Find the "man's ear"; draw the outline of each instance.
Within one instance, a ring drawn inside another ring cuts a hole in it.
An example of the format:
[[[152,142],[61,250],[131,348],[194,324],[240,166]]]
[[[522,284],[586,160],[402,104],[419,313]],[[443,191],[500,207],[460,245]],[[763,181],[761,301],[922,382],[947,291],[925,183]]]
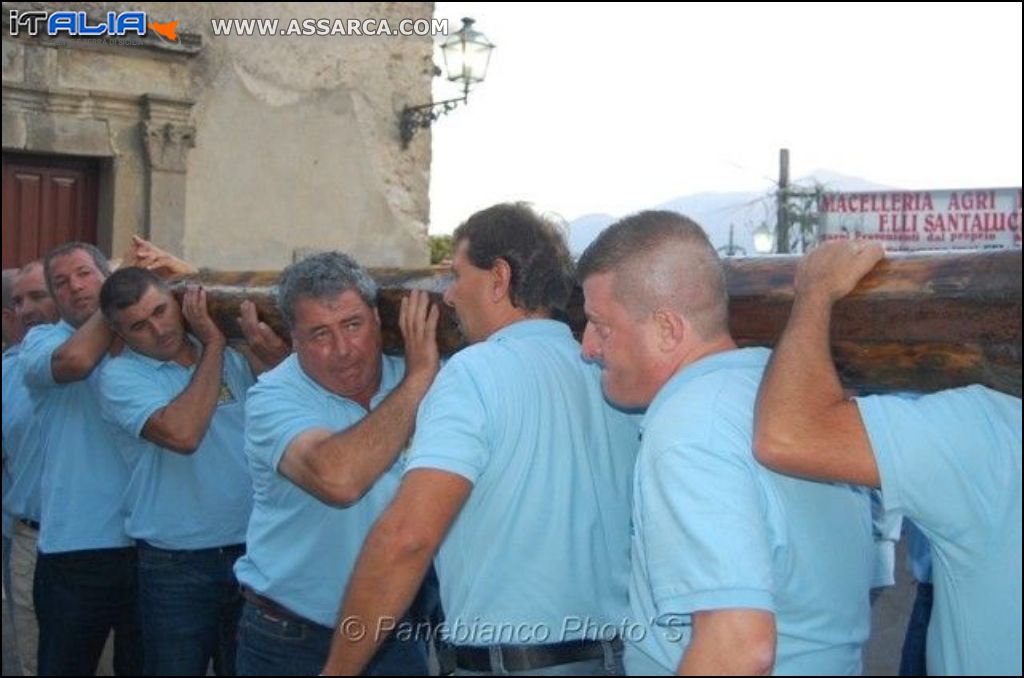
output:
[[[512,272],[509,264],[504,258],[497,258],[491,269],[491,299],[495,304],[505,298],[510,298],[510,289]]]
[[[660,350],[667,353],[674,352],[683,342],[686,338],[690,328],[685,319],[676,312],[668,309],[657,309],[652,316],[657,336],[657,345]]]

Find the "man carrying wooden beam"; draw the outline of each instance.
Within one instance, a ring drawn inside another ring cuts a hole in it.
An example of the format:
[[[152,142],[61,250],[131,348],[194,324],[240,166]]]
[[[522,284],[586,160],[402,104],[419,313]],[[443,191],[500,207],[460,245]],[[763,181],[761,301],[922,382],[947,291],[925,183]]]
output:
[[[1021,674],[1021,399],[977,385],[911,398],[883,395],[846,399],[829,351],[829,331],[833,304],[847,295],[884,256],[880,245],[841,240],[819,247],[804,258],[797,275],[796,296],[791,317],[761,386],[757,410],[755,447],[759,461],[780,472],[881,488],[885,506],[911,519],[932,542],[935,600],[927,642],[927,666],[929,675]]]

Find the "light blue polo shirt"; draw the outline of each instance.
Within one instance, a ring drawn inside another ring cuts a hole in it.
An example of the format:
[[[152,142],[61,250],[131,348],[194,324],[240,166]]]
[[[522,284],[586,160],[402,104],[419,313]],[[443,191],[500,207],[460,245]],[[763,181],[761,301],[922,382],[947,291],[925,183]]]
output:
[[[197,450],[188,456],[156,445],[142,437],[143,427],[152,415],[178,397],[189,385],[198,364],[186,367],[172,361],[159,361],[126,348],[120,355],[107,361],[99,374],[99,398],[103,417],[116,428],[115,441],[121,453],[133,468],[125,497],[127,534],[134,539],[143,540],[159,548],[175,550],[194,550],[243,543],[252,501],[252,487],[244,453],[244,404],[247,391],[255,380],[244,357],[231,348],[225,348],[220,396],[210,424]]]
[[[869,634],[869,589],[874,568],[874,551],[868,494],[845,485],[812,482],[775,474],[756,463],[752,451],[754,400],[770,351],[761,347],[719,352],[684,367],[661,388],[645,415],[634,489],[631,601],[634,622],[640,627],[627,641],[625,660],[629,675],[674,675],[691,636],[692,613],[743,607],[774,612],[777,631],[775,674],[861,674],[861,649]]]
[[[1020,675],[1022,670],[1021,545],[1021,400],[980,386],[971,386],[910,399],[893,396],[870,396],[856,400],[876,457],[886,509],[903,512],[926,535],[932,546],[932,577],[935,595],[927,646],[927,667],[931,675]]]
[[[24,339],[20,359],[24,366],[26,383],[33,398],[37,402],[43,441],[44,463],[41,484],[41,529],[37,548],[45,554],[92,549],[127,547],[133,544],[124,531],[123,495],[128,483],[130,469],[113,442],[113,430],[102,418],[95,388],[102,362],[84,380],[62,384],[54,381],[51,365],[52,354],[75,333],[75,329],[63,320],[54,325],[41,325],[32,329]]]
[[[39,522],[41,514],[40,483],[43,466],[41,431],[36,413],[36,409],[24,380],[24,366],[19,358],[20,344],[10,348],[3,354],[2,367],[2,404],[4,471],[8,474],[3,497],[3,508],[5,515]]]
[[[279,473],[279,465],[288,446],[298,435],[310,429],[323,428],[336,432],[349,428],[368,414],[360,404],[325,390],[302,370],[294,353],[273,370],[261,376],[247,398],[245,449],[254,486],[254,504],[247,531],[247,553],[235,563],[235,572],[240,583],[297,614],[319,624],[333,628],[345,588],[362,545],[374,522],[392,500],[400,480],[400,460],[381,476],[359,502],[346,508],[326,504]],[[403,378],[405,366],[402,358],[383,356],[381,388],[371,401],[371,408],[376,408]]]
[[[527,320],[514,323],[456,354],[441,370],[421,406],[406,472],[427,467],[463,476],[473,484],[472,491],[435,557],[448,639],[456,645],[544,644],[584,638],[609,637],[619,632],[627,614],[630,478],[638,445],[638,429],[633,419],[608,406],[601,393],[599,367],[585,363],[567,325],[551,320]]]

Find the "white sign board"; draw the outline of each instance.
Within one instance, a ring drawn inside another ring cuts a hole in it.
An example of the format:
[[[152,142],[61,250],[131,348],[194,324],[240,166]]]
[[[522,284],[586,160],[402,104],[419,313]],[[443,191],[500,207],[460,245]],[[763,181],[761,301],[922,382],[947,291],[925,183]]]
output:
[[[881,241],[887,250],[907,250],[1021,247],[1021,187],[993,189],[913,191],[823,193],[819,206],[822,228],[819,239],[854,238]]]

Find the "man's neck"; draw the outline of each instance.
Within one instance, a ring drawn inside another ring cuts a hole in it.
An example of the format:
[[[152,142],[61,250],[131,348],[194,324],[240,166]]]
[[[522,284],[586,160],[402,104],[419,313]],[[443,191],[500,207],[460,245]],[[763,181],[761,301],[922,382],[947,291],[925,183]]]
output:
[[[677,373],[692,364],[702,359],[715,354],[727,351],[735,350],[737,346],[731,335],[727,333],[715,339],[695,344],[681,354],[680,358],[677,362],[673,374]]]
[[[550,319],[552,314],[548,310],[526,311],[513,307],[509,307],[500,312],[496,313],[490,324],[491,329],[487,334],[487,338],[513,324],[527,320]]]
[[[173,361],[184,367],[190,367],[198,361],[198,349],[193,343],[187,333],[182,341],[182,345]]]

